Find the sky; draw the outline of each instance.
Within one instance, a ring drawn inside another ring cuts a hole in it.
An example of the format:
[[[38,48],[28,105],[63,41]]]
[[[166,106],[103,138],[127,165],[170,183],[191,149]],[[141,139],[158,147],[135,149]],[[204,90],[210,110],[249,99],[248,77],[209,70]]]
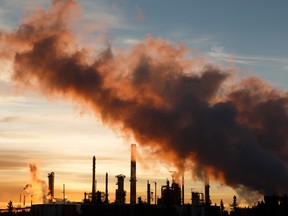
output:
[[[249,76],[258,77],[282,92],[286,92],[288,85],[288,49],[287,13],[288,3],[283,1],[276,3],[271,1],[233,2],[227,0],[215,1],[163,1],[139,0],[135,1],[123,0],[117,1],[83,0],[79,2],[81,9],[76,15],[71,28],[78,44],[98,52],[109,46],[113,51],[130,50],[147,38],[162,38],[173,44],[183,44],[188,51],[188,57],[200,56],[206,62],[232,69],[237,81]],[[97,189],[104,191],[105,172],[109,172],[109,200],[114,201],[115,182],[115,175],[120,174],[126,175],[125,187],[129,195],[130,155],[130,143],[137,143],[134,138],[125,134],[103,121],[88,103],[76,101],[68,97],[52,96],[31,88],[24,88],[12,79],[13,61],[1,58],[0,77],[0,174],[0,202],[4,208],[10,199],[16,204],[23,187],[30,182],[29,163],[36,163],[39,169],[39,179],[47,182],[47,173],[54,171],[55,175],[56,196],[61,198],[63,183],[66,188],[66,194],[71,201],[82,201],[85,191],[90,192],[91,183],[92,158],[95,154],[97,161]],[[48,9],[50,2],[38,0],[1,0],[0,5],[0,32],[14,32],[24,19],[40,7]],[[166,179],[171,179],[171,172],[175,169],[173,165],[152,159],[141,159],[137,166],[137,196],[146,197],[146,181],[157,182],[159,195],[161,185],[165,184]],[[211,180],[211,202],[219,204],[222,198],[225,204],[231,203],[235,190],[219,181]],[[187,169],[185,173],[185,202],[190,202],[190,189],[203,192],[203,183],[199,180],[192,179],[191,170]],[[247,200],[239,196],[239,202],[247,205]],[[145,149],[138,145],[139,157]],[[29,191],[25,191],[26,196],[30,196]]]

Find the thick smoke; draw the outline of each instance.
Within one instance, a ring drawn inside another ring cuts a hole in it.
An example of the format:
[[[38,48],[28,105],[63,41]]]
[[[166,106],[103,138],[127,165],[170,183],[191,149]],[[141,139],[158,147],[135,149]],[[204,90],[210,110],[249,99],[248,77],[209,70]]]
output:
[[[18,83],[41,90],[45,95],[62,96],[90,105],[104,122],[114,128],[120,129],[123,133],[133,135],[140,145],[151,147],[158,155],[181,169],[185,160],[194,164],[196,174],[212,176],[235,188],[248,189],[264,194],[288,192],[287,145],[288,118],[287,111],[288,100],[287,93],[279,91],[257,78],[248,78],[228,88],[227,81],[230,76],[229,72],[218,67],[208,64],[202,59],[197,58],[189,60],[186,56],[187,49],[181,44],[174,45],[161,38],[148,38],[125,52],[115,52],[109,47],[92,60],[90,53],[77,43],[68,27],[71,11],[77,10],[79,6],[74,0],[54,0],[47,11],[43,10],[26,19],[15,32],[1,32],[2,46],[12,47],[4,56],[10,56],[14,63],[13,79]]]

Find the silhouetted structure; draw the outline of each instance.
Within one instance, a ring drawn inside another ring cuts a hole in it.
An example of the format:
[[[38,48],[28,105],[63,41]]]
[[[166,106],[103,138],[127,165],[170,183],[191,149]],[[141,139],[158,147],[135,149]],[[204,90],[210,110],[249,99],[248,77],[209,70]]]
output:
[[[198,206],[203,205],[204,200],[203,197],[204,197],[203,193],[195,192],[191,192],[192,200],[192,205],[194,206]]]
[[[205,202],[206,206],[210,206],[211,205],[210,194],[210,186],[207,182],[207,184],[205,184]]]
[[[130,185],[130,204],[136,204],[136,172],[136,144],[131,144],[131,168]]]
[[[181,196],[182,200],[182,205],[184,205],[184,193],[185,195],[184,191],[185,193],[184,188],[184,171],[182,174],[182,191],[181,189],[182,193],[182,198]]]
[[[167,184],[161,187],[161,197],[162,198],[158,199],[158,204],[163,205],[171,206],[172,205],[181,205],[181,190],[179,184],[178,184],[173,181],[171,186],[170,188],[169,181],[170,180],[167,180]]]
[[[115,202],[118,204],[125,204],[126,196],[126,191],[124,189],[124,183],[125,175],[120,174],[116,176],[117,180],[116,186],[117,184],[118,186],[118,188],[116,190],[116,198]]]
[[[151,195],[150,184],[148,180],[147,183],[147,204],[150,205],[151,203]]]
[[[154,182],[155,186],[155,190],[154,193],[155,199],[154,197],[155,201],[154,199],[155,203],[156,206],[157,202],[157,182]]]
[[[95,203],[96,201],[96,188],[95,184],[96,180],[95,176],[96,174],[96,159],[94,155],[93,159],[92,172],[92,203]]]
[[[50,172],[52,173],[48,173],[48,196],[49,202],[53,202],[54,196],[54,180],[55,176],[54,172]]]
[[[94,155],[92,170],[92,193],[84,193],[84,198],[83,203],[75,203],[65,202],[65,185],[63,185],[63,203],[55,203],[36,205],[32,205],[32,197],[31,200],[31,212],[29,213],[26,208],[13,208],[16,210],[12,214],[20,215],[45,216],[92,216],[96,215],[117,216],[193,216],[277,216],[284,216],[288,215],[288,198],[286,195],[282,196],[265,196],[264,201],[260,202],[255,206],[251,208],[239,208],[236,196],[233,197],[233,201],[230,205],[231,209],[230,213],[226,212],[222,199],[219,206],[211,205],[209,185],[206,181],[203,193],[191,191],[191,198],[192,204],[184,204],[184,176],[182,176],[182,191],[179,184],[172,180],[172,184],[167,180],[166,185],[161,186],[161,196],[158,200],[158,205],[151,205],[151,186],[149,181],[147,181],[147,202],[143,202],[140,196],[138,199],[138,205],[132,203],[129,205],[125,204],[126,198],[126,192],[124,186],[125,175],[120,174],[116,176],[117,180],[117,186],[115,199],[114,203],[109,204],[108,197],[108,173],[106,173],[105,183],[105,193],[100,191],[96,191],[96,181],[95,177],[96,169],[96,159]],[[130,188],[132,193],[134,186],[136,187],[136,159],[133,155],[135,143],[131,149],[131,168],[135,166],[135,170],[131,170]],[[48,174],[50,195],[54,198],[54,173]],[[10,207],[10,212],[6,209],[4,212],[0,212],[2,216],[12,212]],[[156,197],[156,181],[155,183],[155,199]],[[25,195],[24,197],[24,207],[25,205]]]
[[[109,203],[108,196],[108,174],[106,171],[105,180],[105,201],[103,202],[108,203]]]

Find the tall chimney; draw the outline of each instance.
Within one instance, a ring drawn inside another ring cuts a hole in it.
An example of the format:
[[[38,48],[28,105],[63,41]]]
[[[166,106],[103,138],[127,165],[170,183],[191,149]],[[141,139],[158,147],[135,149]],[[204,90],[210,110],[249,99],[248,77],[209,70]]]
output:
[[[136,205],[136,144],[131,144],[131,168],[130,185],[130,204],[134,205],[135,203]]]
[[[92,177],[92,203],[95,203],[96,201],[96,189],[95,184],[96,178],[95,180],[96,166],[96,159],[94,155],[93,159],[92,174],[93,172]]]
[[[105,184],[105,203],[108,203],[108,174],[106,171]]]
[[[151,197],[151,193],[149,179],[147,182],[147,204],[150,205]]]

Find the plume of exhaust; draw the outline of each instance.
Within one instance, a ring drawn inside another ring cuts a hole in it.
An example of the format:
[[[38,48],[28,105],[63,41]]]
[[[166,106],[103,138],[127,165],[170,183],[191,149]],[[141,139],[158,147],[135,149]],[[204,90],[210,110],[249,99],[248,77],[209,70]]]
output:
[[[21,193],[26,193],[32,195],[33,201],[35,203],[46,203],[47,201],[46,197],[47,187],[45,181],[41,180],[40,175],[40,171],[39,173],[38,167],[36,163],[31,163],[29,164],[30,172],[30,183],[26,185],[23,189]]]
[[[105,124],[117,129],[128,135],[133,136],[141,146],[150,147],[158,158],[173,164],[181,170],[184,162],[190,161],[194,174],[201,179],[204,173],[219,180],[232,187],[255,191],[264,194],[284,193],[288,191],[287,151],[288,147],[288,116],[287,112],[288,102],[287,93],[278,90],[256,77],[249,77],[228,86],[230,75],[228,70],[207,63],[204,58],[197,57],[189,59],[186,55],[188,51],[182,43],[174,45],[162,38],[148,37],[137,45],[125,51],[113,51],[109,46],[95,58],[78,44],[73,35],[68,21],[72,11],[80,7],[75,0],[54,0],[49,8],[26,18],[15,32],[1,32],[1,45],[13,48],[8,52],[14,66],[12,77],[15,82],[39,90],[46,96],[62,96],[90,106]]]
[[[22,194],[24,191],[28,191],[30,187],[31,189],[32,185],[30,184],[26,184],[25,187],[24,186],[21,192]]]

